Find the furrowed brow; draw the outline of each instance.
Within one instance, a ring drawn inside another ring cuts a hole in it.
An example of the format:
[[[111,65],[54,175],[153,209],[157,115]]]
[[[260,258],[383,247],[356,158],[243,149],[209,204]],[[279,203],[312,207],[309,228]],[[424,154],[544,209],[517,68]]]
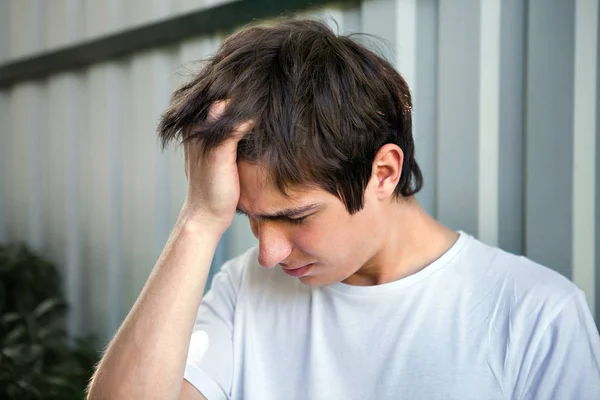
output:
[[[249,213],[242,209],[238,205],[237,209],[237,213],[247,216],[250,216],[255,219],[269,220],[273,220],[290,219],[297,218],[302,216],[308,212],[313,211],[320,207],[320,204],[316,203],[309,204],[297,207],[286,209],[281,210],[271,214],[258,214],[254,215]]]

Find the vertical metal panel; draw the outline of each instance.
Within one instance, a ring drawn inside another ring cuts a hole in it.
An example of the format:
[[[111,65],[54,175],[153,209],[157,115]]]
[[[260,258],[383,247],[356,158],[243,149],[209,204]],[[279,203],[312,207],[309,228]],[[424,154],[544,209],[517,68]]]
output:
[[[195,10],[206,8],[214,7],[221,4],[227,3],[239,0],[170,0],[174,2],[173,7],[174,13],[182,13],[189,12]]]
[[[78,74],[65,74],[51,78],[48,83],[48,113],[50,117],[46,133],[48,137],[46,172],[47,194],[44,203],[44,256],[48,257],[60,267],[63,273],[65,296],[70,306],[69,329],[70,334],[80,334],[82,330],[82,318],[84,311],[82,304],[82,281],[80,260],[81,240],[79,232],[81,232],[79,206],[80,202],[79,181],[79,138],[83,131],[82,119],[84,101],[83,90],[84,82]]]
[[[575,47],[574,70],[573,127],[573,156],[572,177],[573,181],[572,214],[573,221],[572,250],[573,281],[584,290],[593,313],[595,305],[595,199],[596,189],[595,185],[596,135],[596,107],[597,99],[596,95],[597,63],[598,0],[576,0],[575,5]]]
[[[124,317],[125,311],[122,300],[123,286],[123,253],[122,249],[123,241],[122,229],[123,201],[122,170],[123,166],[123,138],[126,133],[124,120],[127,118],[125,101],[126,97],[125,93],[127,74],[125,66],[121,63],[112,63],[107,66],[106,82],[108,95],[107,115],[108,113],[107,130],[110,142],[110,151],[108,161],[108,170],[111,188],[108,244],[109,248],[107,269],[108,275],[108,290],[107,294],[108,308],[108,335],[112,335],[119,327]]]
[[[503,0],[501,8],[500,77],[499,158],[498,191],[498,245],[505,250],[518,254],[522,254],[523,220],[523,154],[524,132],[524,85],[525,63],[525,3],[521,0]]]
[[[123,75],[122,66],[112,63],[94,66],[87,73],[88,96],[85,133],[81,143],[82,195],[82,263],[85,286],[87,315],[95,317],[86,321],[86,325],[94,332],[106,337],[114,333],[117,317],[120,311],[120,284],[121,248],[120,221],[122,206],[120,167],[121,151],[121,139],[124,133],[122,121]]]
[[[83,37],[84,4],[81,0],[55,0],[45,8],[45,41],[44,45],[45,49],[51,49],[71,44],[79,40]]]
[[[105,160],[109,159],[110,150],[106,125],[107,111],[105,66],[94,66],[86,72],[86,84],[88,88],[85,113],[86,117],[80,144],[81,158],[81,225],[82,248],[81,257],[81,272],[84,297],[82,302],[85,310],[84,325],[84,333],[90,333],[94,332],[104,336],[108,331],[106,324],[108,317],[107,302],[103,301],[108,290],[107,276],[108,254],[108,222],[110,210],[108,208],[111,192],[107,167]]]
[[[479,239],[491,245],[498,246],[498,210],[499,190],[498,186],[499,174],[499,139],[500,61],[500,47],[501,5],[500,0],[488,0],[480,2],[479,68],[480,72],[479,89],[479,114],[478,179],[478,199],[477,232]]]
[[[572,278],[572,179],[573,157],[573,93],[574,55],[574,2],[530,0],[528,12],[527,74],[526,125],[526,231],[525,252],[527,256],[558,271],[567,277]]]
[[[127,0],[129,1],[123,2],[126,19],[125,25],[129,27],[130,26],[140,25],[163,18],[165,18],[173,11],[173,0]]]
[[[27,216],[17,208],[19,205],[19,188],[17,184],[19,177],[26,179],[27,173],[22,172],[26,165],[21,165],[16,162],[19,158],[17,155],[19,148],[17,138],[14,132],[17,123],[15,115],[17,104],[17,93],[16,86],[4,92],[8,103],[5,111],[6,121],[3,125],[3,129],[6,133],[2,146],[4,150],[6,168],[3,172],[5,193],[4,200],[4,204],[6,208],[5,221],[5,230],[7,241],[14,241],[21,237],[24,241],[25,235],[24,226]],[[21,222],[19,225],[19,218]]]
[[[8,10],[8,57],[15,58],[42,50],[44,46],[44,22],[45,2],[42,0],[5,0],[8,4],[7,6]]]
[[[124,266],[123,287],[122,297],[123,301],[123,307],[128,310],[134,303],[137,297],[138,291],[133,289],[135,276],[134,276],[136,261],[135,253],[133,244],[136,231],[134,224],[135,218],[134,212],[136,207],[134,193],[134,186],[141,175],[146,176],[139,171],[136,171],[136,160],[134,157],[136,144],[133,130],[135,126],[134,117],[134,81],[133,70],[131,60],[127,60],[125,65],[127,77],[124,86],[124,112],[127,117],[124,122],[124,133],[122,141],[122,178],[121,176],[123,210],[122,215],[122,261]]]
[[[595,283],[595,301],[596,323],[600,326],[600,156],[600,72],[600,68],[596,68],[596,139],[595,178]],[[600,62],[600,27],[597,26],[596,55],[596,63]],[[597,21],[600,25],[600,7],[597,7]]]
[[[480,74],[479,67],[480,4],[465,0],[454,1],[440,0],[439,4],[438,47],[438,108],[437,131],[438,135],[437,192],[437,217],[443,223],[454,229],[459,229],[477,235],[478,227],[478,202],[479,94],[479,84]]]
[[[413,93],[414,114],[413,115],[416,152],[417,161],[422,171],[424,179],[424,185],[422,191],[416,196],[420,203],[427,212],[435,217],[436,213],[437,178],[436,173],[437,143],[437,132],[436,128],[437,106],[436,96],[437,92],[438,62],[437,58],[438,38],[438,0],[419,0],[417,4],[416,61],[416,78]]]
[[[8,169],[12,167],[9,162],[9,148],[8,144],[12,133],[9,124],[9,95],[4,91],[0,91],[0,176],[0,244],[5,243],[8,239],[7,224],[6,217],[8,213],[8,189],[7,185],[8,173]]]
[[[127,134],[125,147],[128,152],[125,156],[128,161],[124,166],[123,172],[126,176],[127,185],[124,189],[124,193],[129,223],[124,239],[124,249],[131,254],[127,257],[131,275],[131,281],[127,291],[128,303],[132,304],[142,288],[164,245],[171,229],[170,219],[169,176],[169,153],[161,152],[156,135],[156,125],[160,115],[167,106],[173,84],[171,80],[175,68],[174,55],[170,52],[154,51],[134,56],[130,65],[130,79],[131,125]]]
[[[9,214],[9,236],[17,240],[27,242],[34,250],[39,250],[43,247],[42,224],[43,194],[43,183],[42,158],[45,154],[45,148],[43,142],[45,129],[45,89],[41,84],[29,83],[17,86],[11,92],[10,119],[11,134],[9,162],[12,167],[8,170]]]
[[[105,0],[101,1],[93,0],[84,0],[84,38],[88,39],[106,34],[125,28],[126,20],[124,9],[125,2],[118,0]]]
[[[66,109],[67,100],[67,86],[64,76],[56,76],[48,81],[48,113],[49,117],[46,131],[47,141],[47,152],[46,165],[43,166],[46,172],[46,193],[43,210],[45,242],[43,252],[48,257],[61,269],[65,264],[66,258],[65,233],[67,228],[66,220],[67,168],[67,164],[69,156],[66,152],[67,148],[66,144],[71,110]]]
[[[436,124],[436,77],[437,39],[437,0],[416,1],[412,0],[371,0],[361,3],[362,32],[374,35],[384,40],[380,49],[376,49],[394,64],[410,86],[413,99],[413,133],[415,141],[417,161],[421,167],[424,177],[424,187],[417,197],[426,211],[433,215],[435,211],[435,191],[436,183],[435,174],[436,140],[435,134]]]
[[[8,181],[7,189],[11,194],[8,202],[11,213],[9,225],[9,236],[18,240],[23,240],[36,250],[41,250],[43,246],[43,230],[42,225],[44,185],[43,167],[46,154],[44,145],[46,124],[45,89],[43,83],[26,83],[12,89],[10,111],[11,140],[10,169],[5,177]],[[8,9],[7,16],[8,45],[7,56],[11,58],[22,56],[31,52],[40,51],[43,47],[43,25],[44,5],[41,0],[9,0],[3,10]]]
[[[9,36],[10,32],[9,15],[9,2],[5,0],[0,1],[0,63],[4,62],[5,60],[9,58]]]
[[[356,8],[341,8],[334,5],[331,6],[321,7],[304,10],[293,15],[299,18],[304,18],[315,19],[324,22],[333,29],[333,31],[339,34],[346,34],[359,32],[361,28],[361,21],[360,10]]]
[[[377,42],[369,40],[362,42],[374,51],[388,60],[396,66],[398,57],[398,40],[396,18],[396,14],[397,0],[366,0],[361,3],[361,27],[360,32],[376,36]],[[381,43],[378,42],[381,38]]]
[[[46,162],[42,169],[47,172],[44,182],[45,198],[42,218],[44,222],[44,255],[48,257],[61,268],[66,268],[67,256],[67,202],[68,188],[69,184],[67,170],[69,159],[72,155],[67,152],[69,136],[73,133],[69,130],[75,117],[71,113],[76,112],[79,105],[73,102],[70,87],[73,83],[72,74],[62,74],[48,79],[48,118],[46,131],[42,135],[47,139]],[[42,26],[44,30],[44,48],[47,49],[66,45],[75,41],[81,37],[83,28],[82,21],[83,13],[82,2],[77,0],[57,0],[45,9],[44,22]]]
[[[69,114],[65,135],[66,140],[64,152],[67,156],[66,167],[66,182],[67,182],[65,199],[66,215],[66,227],[65,274],[64,278],[66,297],[71,309],[68,325],[69,332],[75,336],[83,332],[84,309],[83,294],[84,286],[82,268],[82,234],[83,228],[82,223],[81,206],[83,202],[82,195],[81,167],[83,158],[81,154],[83,132],[86,127],[85,114],[86,82],[80,73],[71,73],[64,76],[65,96],[64,110]]]

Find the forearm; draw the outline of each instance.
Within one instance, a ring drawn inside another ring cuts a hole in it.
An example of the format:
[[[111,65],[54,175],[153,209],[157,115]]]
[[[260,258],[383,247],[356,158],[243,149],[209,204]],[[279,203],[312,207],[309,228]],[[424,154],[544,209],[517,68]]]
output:
[[[114,400],[127,399],[179,399],[189,342],[195,318],[202,296],[211,262],[221,234],[219,230],[214,230],[200,224],[187,222],[181,217],[173,231],[169,240],[138,299],[106,351],[91,381],[88,398],[93,400],[106,399]]]

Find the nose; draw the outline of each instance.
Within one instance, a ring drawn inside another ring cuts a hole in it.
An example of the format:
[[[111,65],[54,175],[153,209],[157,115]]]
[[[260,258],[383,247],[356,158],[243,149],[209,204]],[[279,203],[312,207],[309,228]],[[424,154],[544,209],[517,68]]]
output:
[[[257,224],[256,228],[259,245],[259,251],[258,260],[261,266],[268,268],[273,268],[279,263],[287,258],[291,252],[292,248],[291,244],[287,238],[284,231],[273,222],[267,221],[263,221]]]

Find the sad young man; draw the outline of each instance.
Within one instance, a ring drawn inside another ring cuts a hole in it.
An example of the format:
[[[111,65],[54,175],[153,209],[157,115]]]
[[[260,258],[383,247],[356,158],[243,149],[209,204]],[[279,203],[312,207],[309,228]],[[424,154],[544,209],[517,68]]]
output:
[[[582,291],[562,276],[529,260],[486,245],[466,233],[453,231],[437,222],[422,209],[413,195],[422,187],[422,176],[414,156],[409,87],[389,63],[346,36],[338,36],[323,24],[315,21],[288,21],[248,28],[227,39],[206,66],[187,84],[176,91],[158,129],[163,142],[185,141],[185,170],[189,183],[187,197],[169,240],[139,298],[107,350],[90,385],[90,399],[324,399],[600,399],[600,340]],[[259,245],[225,264],[212,283],[211,291],[201,299],[217,242],[233,220],[236,211],[246,214]]]

